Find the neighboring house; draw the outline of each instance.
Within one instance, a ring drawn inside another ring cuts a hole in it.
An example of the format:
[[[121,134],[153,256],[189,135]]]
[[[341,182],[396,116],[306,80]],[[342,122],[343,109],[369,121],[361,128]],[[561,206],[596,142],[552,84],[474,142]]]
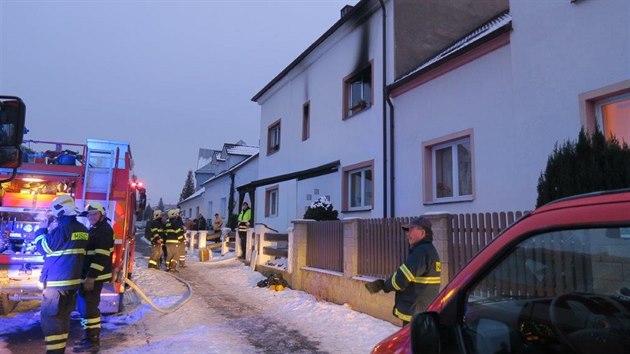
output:
[[[362,0],[353,7],[344,7],[341,18],[327,31],[251,99],[261,105],[261,147],[258,180],[239,188],[241,195],[248,194],[255,200],[256,221],[282,231],[291,225],[291,220],[302,218],[307,206],[318,196],[327,196],[342,217],[361,217],[365,218],[388,217],[394,215],[389,159],[392,148],[389,144],[393,123],[384,93],[386,85],[391,83],[400,72],[410,71],[418,63],[407,59],[428,54],[434,55],[445,46],[439,44],[452,42],[507,8],[507,0],[489,0],[481,2],[474,0],[402,0],[392,1]],[[418,43],[416,33],[418,22],[436,23],[444,20],[450,27]],[[413,161],[399,161],[399,167],[407,163],[410,167]]]
[[[510,1],[509,12],[493,19],[471,33],[443,46],[439,55],[425,56],[410,73],[401,76],[388,88],[395,108],[395,128],[393,136],[395,156],[395,211],[401,215],[415,215],[432,211],[467,212],[532,209],[536,204],[538,179],[555,144],[576,138],[581,127],[591,131],[598,125],[606,134],[630,141],[630,1],[527,1]],[[443,21],[433,30],[450,27],[450,23]]]
[[[259,147],[248,145],[242,140],[236,143],[225,143],[221,150],[216,150],[201,148],[199,150],[197,169],[195,173],[196,188],[198,189],[203,182],[220,173],[234,166],[249,157],[258,152]]]
[[[208,218],[212,218],[215,213],[219,213],[224,221],[224,227],[233,225],[228,225],[231,214],[233,219],[238,214],[240,204],[237,189],[239,185],[247,184],[256,178],[258,173],[258,153],[250,156],[223,172],[202,183],[202,188],[205,192],[204,202],[206,206],[206,214],[203,214]],[[233,205],[230,205],[230,193],[232,193],[232,199]],[[244,199],[247,201],[251,204],[250,200]]]
[[[219,213],[224,219],[227,225],[230,207],[229,202],[230,191],[234,192],[233,199],[232,213],[238,213],[238,195],[235,189],[241,184],[246,184],[257,178],[257,165],[258,147],[247,145],[242,140],[235,144],[225,143],[221,150],[199,149],[198,164],[199,168],[195,171],[196,191],[186,199],[178,204],[182,212],[182,218],[195,218],[200,212],[209,220],[215,213]]]

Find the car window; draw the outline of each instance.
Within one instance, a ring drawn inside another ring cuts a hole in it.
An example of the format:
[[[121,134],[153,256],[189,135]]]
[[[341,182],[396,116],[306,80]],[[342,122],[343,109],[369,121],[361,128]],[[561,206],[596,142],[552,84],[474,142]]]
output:
[[[630,228],[607,228],[563,230],[535,235],[514,246],[511,252],[477,283],[467,294],[462,328],[466,346],[473,353],[551,353],[566,352],[589,353],[630,353]]]

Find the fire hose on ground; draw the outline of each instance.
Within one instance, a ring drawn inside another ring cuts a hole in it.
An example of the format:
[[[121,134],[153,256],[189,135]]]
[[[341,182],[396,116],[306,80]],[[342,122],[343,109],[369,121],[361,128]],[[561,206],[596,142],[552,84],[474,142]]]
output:
[[[169,273],[163,273],[169,275],[179,281],[186,285],[188,289],[188,294],[181,300],[173,306],[165,309],[161,308],[154,304],[152,300],[134,283],[129,279],[125,277],[125,283],[131,287],[141,298],[155,310],[161,313],[166,314],[172,313],[182,307],[192,299],[192,293],[193,293],[191,285],[183,279],[173,274]]]

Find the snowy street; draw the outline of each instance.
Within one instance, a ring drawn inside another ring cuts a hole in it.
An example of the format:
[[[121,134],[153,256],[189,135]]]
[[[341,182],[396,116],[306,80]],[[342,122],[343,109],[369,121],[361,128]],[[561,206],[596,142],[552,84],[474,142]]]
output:
[[[104,316],[101,340],[101,353],[165,353],[170,352],[193,353],[368,353],[375,344],[400,328],[389,323],[352,310],[348,307],[319,301],[309,294],[289,289],[277,292],[270,289],[257,287],[256,283],[265,277],[239,261],[234,259],[200,263],[194,255],[188,255],[188,267],[176,275],[191,283],[193,290],[192,300],[176,311],[165,315],[155,311],[131,292],[124,295],[127,305],[123,313]],[[43,338],[39,329],[39,314],[37,301],[22,302],[15,313],[0,318],[0,353],[44,352]],[[146,269],[147,259],[138,252],[133,280],[160,308],[168,308],[183,300],[188,291],[186,286],[163,271]],[[67,353],[72,352],[72,342],[82,334],[76,314],[74,312]]]

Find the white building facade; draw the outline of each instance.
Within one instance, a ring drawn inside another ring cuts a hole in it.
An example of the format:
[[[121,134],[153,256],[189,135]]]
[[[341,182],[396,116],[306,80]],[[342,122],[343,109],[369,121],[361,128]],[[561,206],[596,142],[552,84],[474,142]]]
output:
[[[460,213],[533,209],[536,203],[538,179],[555,145],[568,139],[575,140],[581,127],[593,131],[596,121],[605,132],[630,141],[630,1],[530,1],[516,0],[509,3],[509,12],[488,24],[484,38],[468,38],[468,45],[450,52],[441,60],[399,80],[390,87],[396,120],[394,147],[396,154],[396,209],[401,216],[441,211]]]

